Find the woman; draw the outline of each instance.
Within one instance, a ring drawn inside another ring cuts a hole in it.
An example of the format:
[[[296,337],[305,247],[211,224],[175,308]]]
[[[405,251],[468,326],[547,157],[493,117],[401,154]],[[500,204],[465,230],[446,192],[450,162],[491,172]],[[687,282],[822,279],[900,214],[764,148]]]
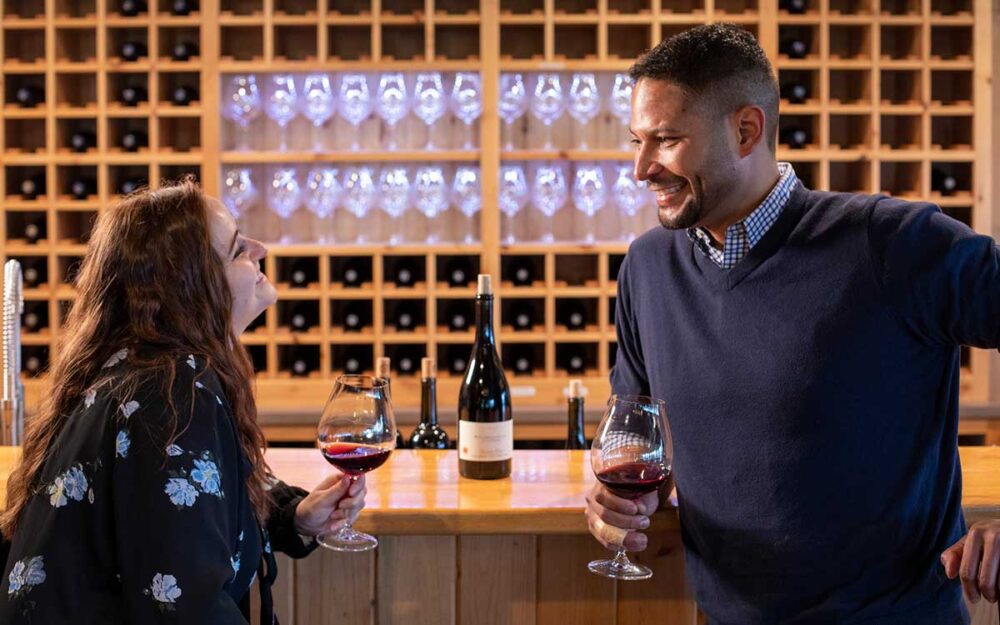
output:
[[[38,413],[27,424],[22,460],[8,481],[7,508],[0,519],[0,530],[12,542],[0,586],[0,623],[128,623],[241,624],[249,621],[249,589],[256,576],[260,579],[261,623],[273,622],[270,588],[276,574],[272,548],[300,558],[315,549],[315,536],[356,518],[364,504],[365,484],[335,473],[310,494],[274,479],[263,458],[264,437],[257,424],[252,394],[253,367],[237,337],[277,296],[258,266],[267,249],[239,233],[229,212],[188,178],[175,186],[133,194],[99,217],[77,281],[77,294],[51,374],[51,392]]]

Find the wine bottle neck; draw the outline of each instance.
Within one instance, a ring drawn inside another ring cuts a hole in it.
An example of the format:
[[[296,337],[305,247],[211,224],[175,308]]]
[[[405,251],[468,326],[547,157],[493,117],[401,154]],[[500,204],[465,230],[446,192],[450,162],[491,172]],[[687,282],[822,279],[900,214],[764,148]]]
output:
[[[581,398],[573,398],[571,397],[568,402],[568,437],[567,442],[570,448],[574,448],[581,449],[585,448],[584,417],[584,400]]]
[[[476,324],[477,328],[476,337],[476,345],[480,347],[495,344],[495,338],[493,328],[493,295],[478,295],[476,299]]]
[[[436,425],[438,421],[436,407],[436,378],[426,378],[421,381],[421,402],[420,423],[428,425]]]

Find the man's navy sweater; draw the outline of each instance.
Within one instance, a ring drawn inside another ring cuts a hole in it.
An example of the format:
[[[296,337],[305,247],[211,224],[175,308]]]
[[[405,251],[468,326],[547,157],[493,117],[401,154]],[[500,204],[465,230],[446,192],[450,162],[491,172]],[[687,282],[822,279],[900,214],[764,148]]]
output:
[[[781,216],[748,255],[729,271],[720,269],[695,248],[683,231],[653,230],[634,241],[620,270],[617,309],[618,352],[611,378],[615,394],[650,394],[665,400],[675,449],[674,466],[688,577],[698,602],[714,624],[739,625],[790,623],[860,623],[934,625],[968,622],[958,583],[945,579],[938,555],[965,533],[957,443],[960,344],[994,348],[1000,345],[1000,253],[992,238],[978,235],[929,204],[905,202],[886,197],[813,192],[797,184]]]

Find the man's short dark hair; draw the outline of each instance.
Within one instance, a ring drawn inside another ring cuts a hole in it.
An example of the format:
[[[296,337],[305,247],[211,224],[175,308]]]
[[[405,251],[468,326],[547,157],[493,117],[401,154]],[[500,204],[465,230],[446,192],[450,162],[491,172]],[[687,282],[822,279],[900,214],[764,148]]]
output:
[[[694,27],[664,40],[651,50],[643,54],[628,71],[632,79],[648,78],[667,81],[680,87],[701,104],[711,104],[713,110],[721,114],[731,112],[746,104],[760,107],[765,113],[765,134],[769,148],[774,155],[778,120],[779,91],[770,62],[753,35],[739,25],[719,23]]]

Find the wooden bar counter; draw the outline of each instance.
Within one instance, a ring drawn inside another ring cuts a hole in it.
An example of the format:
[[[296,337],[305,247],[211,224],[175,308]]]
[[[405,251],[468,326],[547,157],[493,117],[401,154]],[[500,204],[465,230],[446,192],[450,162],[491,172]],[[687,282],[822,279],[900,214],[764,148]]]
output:
[[[585,565],[592,559],[609,555],[588,534],[583,512],[584,495],[594,481],[587,452],[516,451],[511,479],[493,481],[460,479],[455,451],[396,451],[386,465],[368,476],[368,503],[356,526],[379,537],[379,550],[361,554],[340,554],[321,549],[306,559],[295,561],[279,556],[280,575],[275,591],[278,614],[284,624],[389,625],[579,625],[697,625],[700,617],[685,584],[676,510],[666,509],[654,515],[648,550],[631,556],[655,570],[652,580],[641,582],[615,582],[590,574]],[[961,448],[964,487],[963,501],[968,521],[1000,517],[1000,448]],[[267,451],[267,459],[277,477],[309,490],[333,470],[315,449],[275,449]],[[18,450],[0,447],[0,493]],[[996,623],[996,612],[980,601],[974,623]]]

